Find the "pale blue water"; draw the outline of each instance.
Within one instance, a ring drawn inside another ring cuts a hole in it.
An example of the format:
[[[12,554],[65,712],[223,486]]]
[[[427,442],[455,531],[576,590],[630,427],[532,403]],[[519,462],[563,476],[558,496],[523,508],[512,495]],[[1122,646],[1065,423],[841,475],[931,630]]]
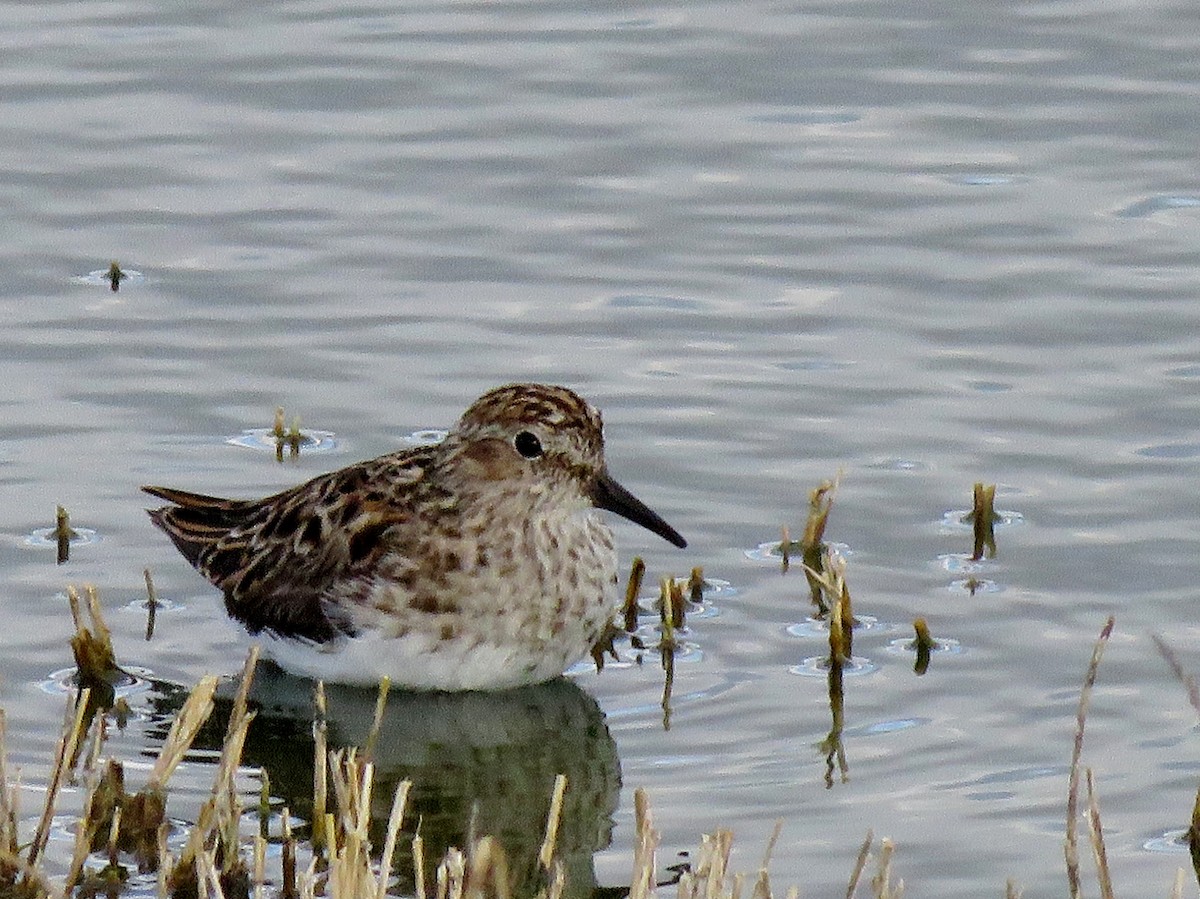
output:
[[[1143,848],[1187,823],[1200,771],[1196,716],[1147,637],[1162,632],[1192,672],[1200,669],[1196,614],[1200,372],[1197,242],[1200,237],[1200,35],[1195,8],[1185,3],[701,3],[115,3],[86,0],[0,8],[0,496],[0,602],[7,624],[0,693],[25,784],[43,778],[63,700],[41,685],[69,663],[65,584],[97,582],[124,661],[175,683],[239,671],[245,647],[212,594],[146,520],[137,486],[149,482],[242,496],[265,493],[448,425],[485,388],[521,378],[569,383],[605,409],[612,471],[691,540],[684,553],[619,523],[623,553],[645,555],[652,579],[699,565],[731,586],[686,636],[693,649],[676,667],[670,731],[662,729],[661,673],[651,661],[576,678],[605,714],[622,772],[618,793],[610,764],[596,777],[595,878],[603,885],[629,882],[633,787],[651,791],[665,864],[717,825],[737,831],[736,868],[754,870],[776,817],[783,820],[774,881],[816,896],[841,891],[866,828],[893,838],[910,896],[997,895],[1010,876],[1038,896],[1064,891],[1061,843],[1075,703],[1093,640],[1110,612],[1118,618],[1092,707],[1084,760],[1096,768],[1116,889],[1123,896],[1164,896],[1187,853]],[[880,622],[854,645],[873,670],[845,680],[848,781],[826,789],[820,742],[830,726],[823,679],[792,672],[823,650],[821,634],[806,634],[804,582],[744,553],[802,524],[810,488],[842,471],[829,537],[846,545],[856,610]],[[998,483],[997,505],[1022,517],[998,534],[1000,557],[965,572],[970,533],[944,517],[967,506],[975,480]],[[287,464],[227,440],[268,425],[279,404],[337,444]],[[101,538],[56,568],[51,547],[26,545],[60,503]],[[962,652],[937,656],[923,679],[892,646],[919,615]],[[154,641],[142,642],[142,569],[149,565],[166,599]],[[141,274],[114,293],[85,277],[115,259]],[[182,809],[199,804],[210,770],[195,764],[179,774]],[[113,747],[132,755],[156,745],[152,726],[136,720]]]

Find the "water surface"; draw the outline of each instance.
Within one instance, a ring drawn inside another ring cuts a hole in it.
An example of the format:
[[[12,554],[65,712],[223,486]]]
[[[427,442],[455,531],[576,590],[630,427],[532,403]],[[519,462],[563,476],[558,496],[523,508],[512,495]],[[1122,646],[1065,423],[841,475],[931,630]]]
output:
[[[66,583],[98,583],[122,659],[176,684],[239,671],[245,647],[214,596],[145,519],[137,485],[154,482],[237,496],[261,495],[448,425],[483,389],[520,378],[568,383],[605,409],[612,471],[691,540],[682,554],[623,522],[616,525],[624,556],[645,555],[653,577],[699,566],[732,586],[687,635],[697,650],[676,667],[670,730],[663,729],[662,673],[653,660],[574,678],[605,714],[621,776],[595,792],[599,832],[584,838],[598,884],[628,883],[634,787],[649,788],[666,864],[717,825],[736,829],[739,868],[753,871],[776,818],[784,824],[773,867],[776,883],[822,894],[841,889],[867,827],[898,842],[897,868],[913,896],[995,895],[1012,876],[1036,896],[1063,890],[1061,841],[1075,704],[1092,641],[1109,613],[1118,619],[1093,702],[1085,758],[1096,769],[1115,884],[1122,896],[1163,896],[1187,853],[1143,848],[1187,823],[1198,777],[1196,718],[1147,636],[1162,632],[1192,671],[1200,668],[1195,484],[1200,370],[1195,252],[1200,235],[1198,14],[1182,2],[633,3],[83,3],[10,4],[0,15],[0,263],[0,479],[4,500],[0,598],[8,624],[0,676],[11,754],[30,785],[43,778],[63,700],[45,681],[68,664]],[[808,616],[803,579],[744,553],[802,523],[809,489],[842,471],[829,537],[846,545],[856,610],[888,626],[860,633],[854,649],[873,669],[847,681],[847,781],[827,788],[820,742],[830,727],[824,679],[793,673],[824,644],[800,627]],[[970,533],[944,523],[980,480],[998,484],[998,505],[1023,521],[998,533],[1000,554],[973,572],[989,589],[962,590]],[[228,440],[269,424],[278,405],[334,436],[336,448],[288,463]],[[56,503],[99,536],[62,566],[26,537],[51,523]],[[962,652],[937,656],[922,679],[891,646],[919,615]],[[157,745],[150,690],[114,750],[135,757]],[[142,642],[142,569],[149,565],[166,599],[154,641]],[[199,803],[210,771],[199,762],[180,773],[181,815]],[[114,259],[144,276],[114,292],[85,278]]]

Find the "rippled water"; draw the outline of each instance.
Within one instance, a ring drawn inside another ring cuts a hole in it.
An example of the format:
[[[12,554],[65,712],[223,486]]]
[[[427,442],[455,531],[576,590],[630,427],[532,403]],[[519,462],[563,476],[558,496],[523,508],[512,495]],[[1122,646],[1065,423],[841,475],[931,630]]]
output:
[[[0,315],[1,605],[8,625],[0,677],[11,754],[32,786],[43,778],[63,700],[52,674],[69,665],[66,583],[97,582],[123,661],[173,685],[239,671],[245,647],[212,594],[145,519],[137,485],[154,482],[247,497],[445,429],[484,388],[520,378],[569,383],[605,409],[611,469],[691,540],[682,554],[627,524],[616,525],[625,556],[645,555],[653,578],[699,566],[729,586],[689,628],[666,731],[656,657],[574,677],[604,714],[581,739],[591,812],[574,845],[600,885],[629,882],[633,787],[650,789],[665,863],[719,824],[738,832],[737,868],[754,870],[776,817],[783,820],[774,877],[816,895],[841,890],[867,827],[898,842],[897,870],[914,896],[996,895],[1011,876],[1037,896],[1063,891],[1061,842],[1075,703],[1093,640],[1110,612],[1118,620],[1093,701],[1084,759],[1095,766],[1116,887],[1121,896],[1163,896],[1187,855],[1174,838],[1188,820],[1200,770],[1196,717],[1148,637],[1161,632],[1191,671],[1200,670],[1196,609],[1200,372],[1198,285],[1200,38],[1195,7],[1181,2],[621,3],[517,2],[166,4],[85,1],[7,5],[0,13]],[[746,554],[802,525],[810,488],[842,471],[828,537],[846,547],[856,611],[886,626],[858,634],[854,651],[870,668],[847,682],[845,749],[850,775],[827,788],[821,743],[830,727],[824,678],[798,674],[824,650],[801,575]],[[999,557],[967,566],[971,535],[959,518],[976,480],[998,484],[997,506],[1020,517],[998,533]],[[330,443],[283,465],[258,447],[278,405]],[[136,716],[113,747],[133,759],[157,746],[162,690],[131,694]],[[919,615],[959,652],[936,654],[923,678],[896,644]],[[59,503],[91,538],[60,568],[43,534]],[[168,606],[145,643],[142,569],[149,565]],[[198,762],[179,773],[181,815],[198,805],[210,771]],[[113,293],[102,277],[112,259],[136,274]],[[431,714],[447,729],[470,711]],[[433,790],[428,807],[459,808]]]

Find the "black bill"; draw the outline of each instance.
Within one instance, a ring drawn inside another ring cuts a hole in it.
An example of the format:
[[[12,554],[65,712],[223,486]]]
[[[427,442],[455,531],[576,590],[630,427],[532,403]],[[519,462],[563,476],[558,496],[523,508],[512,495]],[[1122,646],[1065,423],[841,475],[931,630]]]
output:
[[[595,507],[613,512],[655,533],[679,548],[687,547],[686,540],[664,520],[608,475],[605,471],[595,480],[592,497]]]

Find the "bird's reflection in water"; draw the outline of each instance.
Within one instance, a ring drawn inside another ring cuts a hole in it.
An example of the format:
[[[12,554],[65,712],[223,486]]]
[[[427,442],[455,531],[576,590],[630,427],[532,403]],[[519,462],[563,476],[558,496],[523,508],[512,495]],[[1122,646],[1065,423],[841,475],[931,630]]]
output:
[[[414,865],[407,847],[418,827],[425,844],[425,868],[429,879],[448,847],[467,848],[470,837],[494,836],[507,852],[514,895],[533,895],[541,881],[537,861],[556,775],[565,773],[568,783],[557,841],[557,855],[564,862],[568,896],[592,896],[597,892],[592,856],[609,845],[621,780],[619,759],[603,713],[594,699],[570,680],[562,679],[541,685],[494,693],[391,693],[376,745],[372,817],[372,843],[381,847],[394,789],[404,777],[413,781],[396,861],[397,887],[402,894],[414,893]],[[243,764],[264,768],[270,779],[270,791],[306,822],[312,814],[313,758],[313,682],[292,677],[270,664],[261,664],[252,687],[251,702],[258,712],[244,749]],[[377,700],[376,692],[340,686],[327,686],[329,749],[366,745]],[[228,698],[217,710],[195,744],[200,748],[219,748],[229,711]]]

